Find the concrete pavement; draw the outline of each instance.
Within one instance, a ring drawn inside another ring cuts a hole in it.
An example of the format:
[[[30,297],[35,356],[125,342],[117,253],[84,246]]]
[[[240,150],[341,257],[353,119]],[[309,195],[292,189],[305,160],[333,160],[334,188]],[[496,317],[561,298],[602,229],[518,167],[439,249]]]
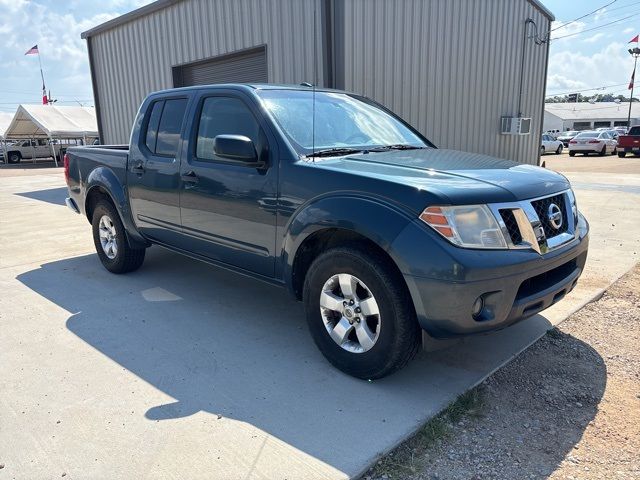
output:
[[[382,453],[391,449],[451,401],[508,360],[630,268],[638,260],[640,204],[640,175],[569,173],[576,185],[579,205],[592,224],[591,249],[586,271],[578,287],[560,305],[502,332],[464,340],[436,353],[423,353],[404,370],[379,382],[362,382],[342,374],[325,362],[308,335],[301,306],[279,289],[153,247],[143,267],[132,275],[114,276],[104,270],[93,251],[89,223],[62,206],[65,190],[60,170],[43,170],[31,175],[0,169],[0,458],[0,478],[97,478],[341,479],[359,475]]]

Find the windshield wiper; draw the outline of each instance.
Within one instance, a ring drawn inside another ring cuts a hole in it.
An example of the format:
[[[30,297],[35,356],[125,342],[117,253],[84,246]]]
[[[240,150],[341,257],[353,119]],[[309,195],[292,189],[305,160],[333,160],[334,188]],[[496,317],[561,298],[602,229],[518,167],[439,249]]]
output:
[[[385,145],[378,147],[370,149],[369,151],[374,152],[392,150],[404,150],[423,149],[427,147],[418,146],[409,144],[393,144],[391,145]]]
[[[322,150],[318,150],[306,156],[309,158],[314,157],[322,157],[339,156],[353,154],[357,153],[361,153],[365,150],[360,149],[340,147],[331,148]]]

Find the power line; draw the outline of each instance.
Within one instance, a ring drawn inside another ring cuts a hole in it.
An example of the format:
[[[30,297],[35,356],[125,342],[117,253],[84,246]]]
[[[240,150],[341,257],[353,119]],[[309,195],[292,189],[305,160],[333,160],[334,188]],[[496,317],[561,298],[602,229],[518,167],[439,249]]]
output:
[[[630,83],[626,82],[625,83],[615,84],[603,86],[587,88],[579,90],[573,90],[565,92],[546,95],[545,94],[545,98],[556,96],[569,95],[569,94],[578,93],[594,90],[604,90],[608,88],[621,86],[623,85],[627,85]],[[633,84],[638,83],[640,84],[640,81]]]
[[[620,22],[636,16],[640,15],[640,13],[635,13],[625,17],[617,19],[608,23],[597,26],[577,32],[553,38],[551,38],[552,41],[573,36],[582,34],[591,31],[606,27]]]
[[[558,29],[563,28],[582,19],[594,14],[606,7],[611,5],[617,1],[618,0],[614,0],[609,3],[591,12],[581,16],[562,25],[557,27],[550,30],[550,32],[552,32]]]

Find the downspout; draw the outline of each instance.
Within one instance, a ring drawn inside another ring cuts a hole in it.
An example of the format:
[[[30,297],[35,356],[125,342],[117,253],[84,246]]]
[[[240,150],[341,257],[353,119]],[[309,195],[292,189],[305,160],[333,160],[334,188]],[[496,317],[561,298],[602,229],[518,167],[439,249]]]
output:
[[[540,122],[540,128],[539,133],[542,134],[544,126],[544,120],[545,108],[546,104],[545,99],[547,85],[548,69],[549,62],[550,46],[549,42],[546,42],[545,64],[544,69],[544,83],[542,104],[542,108]],[[538,167],[540,165],[542,158],[538,153]],[[563,129],[565,128],[563,121]],[[551,24],[551,22],[548,23]]]

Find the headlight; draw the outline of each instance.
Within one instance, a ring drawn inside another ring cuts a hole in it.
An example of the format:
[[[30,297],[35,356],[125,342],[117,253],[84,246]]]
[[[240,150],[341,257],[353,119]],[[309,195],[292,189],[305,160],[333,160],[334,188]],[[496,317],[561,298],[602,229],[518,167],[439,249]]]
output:
[[[426,208],[422,213],[419,218],[445,238],[455,245],[468,248],[499,249],[507,249],[507,244],[498,223],[489,208],[485,205],[470,205],[466,206],[434,206]]]

